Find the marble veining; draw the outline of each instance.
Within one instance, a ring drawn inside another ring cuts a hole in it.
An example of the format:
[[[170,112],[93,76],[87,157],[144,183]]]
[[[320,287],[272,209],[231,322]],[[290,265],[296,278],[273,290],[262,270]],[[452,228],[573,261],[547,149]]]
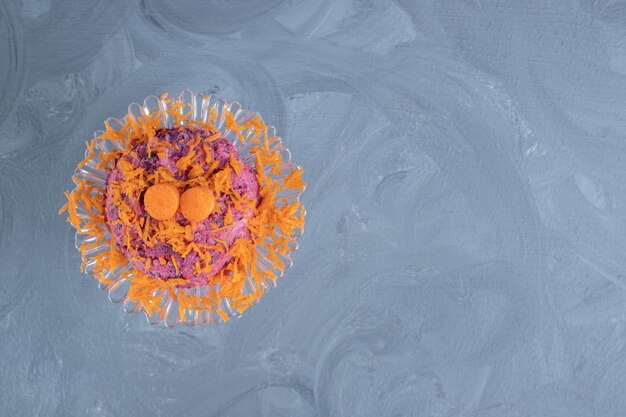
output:
[[[626,67],[626,2],[620,0],[522,1],[462,0],[397,0],[137,1],[0,0],[0,401],[0,416],[249,416],[616,417],[626,415]],[[307,224],[294,265],[273,290],[239,320],[215,328],[156,328],[110,304],[91,279],[81,274],[72,229],[56,214],[86,140],[105,118],[125,114],[127,104],[151,94],[176,93],[185,87],[239,101],[277,127],[296,160],[305,167]]]

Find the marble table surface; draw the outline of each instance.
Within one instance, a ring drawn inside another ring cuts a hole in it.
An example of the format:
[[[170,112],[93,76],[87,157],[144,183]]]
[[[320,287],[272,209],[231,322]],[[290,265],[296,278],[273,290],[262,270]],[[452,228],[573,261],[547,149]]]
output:
[[[626,416],[626,2],[619,0],[262,0],[120,0],[114,1],[0,0],[0,416],[106,417],[117,416],[258,416],[609,417]],[[148,325],[141,315],[127,315],[80,272],[73,230],[57,213],[86,141],[106,117],[123,115],[129,103],[163,92],[175,94],[185,87],[237,101],[263,114],[278,130],[294,157],[305,168],[307,225],[295,263],[271,293],[239,319],[219,327],[165,329]]]

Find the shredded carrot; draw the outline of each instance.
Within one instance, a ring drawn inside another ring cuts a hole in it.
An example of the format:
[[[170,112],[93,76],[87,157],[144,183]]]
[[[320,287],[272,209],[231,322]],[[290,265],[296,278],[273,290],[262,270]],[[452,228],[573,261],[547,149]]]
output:
[[[243,166],[241,162],[237,160],[234,156],[231,155],[229,163],[235,172],[236,175],[239,176],[241,171],[243,170]]]
[[[175,268],[176,274],[178,274],[180,273],[178,264],[174,255],[172,255],[171,258],[172,264],[173,264]]]

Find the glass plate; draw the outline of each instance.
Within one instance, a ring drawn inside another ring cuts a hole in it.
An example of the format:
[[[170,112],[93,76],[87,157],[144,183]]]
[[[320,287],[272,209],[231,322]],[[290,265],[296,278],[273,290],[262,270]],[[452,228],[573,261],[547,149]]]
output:
[[[100,281],[100,288],[106,291],[110,300],[115,303],[121,303],[127,313],[143,312],[151,324],[163,324],[168,327],[183,323],[187,325],[210,325],[226,321],[230,318],[241,316],[241,312],[232,307],[230,298],[222,298],[218,309],[192,310],[179,309],[178,298],[180,293],[200,297],[207,297],[212,288],[210,285],[185,289],[162,290],[160,302],[160,311],[149,312],[128,294],[133,269],[132,263],[124,267],[104,271],[105,281]],[[229,103],[215,95],[203,96],[186,88],[176,99],[184,105],[175,111],[188,117],[181,125],[188,124],[191,120],[205,123],[210,122],[222,133],[222,137],[235,145],[239,151],[243,160],[255,167],[255,154],[249,152],[252,145],[251,140],[244,140],[245,146],[240,142],[237,132],[226,128],[226,114],[230,112],[239,126],[260,115],[256,113],[242,108],[238,102]],[[268,279],[260,283],[249,276],[245,279],[244,294],[252,294],[258,290],[257,286],[261,285],[264,292],[275,287],[277,279],[281,277],[286,269],[292,266],[291,253],[298,249],[297,239],[304,231],[303,226],[291,236],[280,235],[288,240],[288,250],[279,256],[286,268],[276,269],[268,259],[266,251],[258,245],[256,252],[258,256],[257,268],[262,271],[273,270],[276,280]],[[164,98],[149,96],[140,104],[134,103],[129,106],[127,115],[120,119],[110,118],[106,120],[114,129],[124,126],[128,117],[138,118],[144,115],[161,115],[161,127],[170,128],[175,124],[171,104]],[[115,148],[122,148],[119,143],[103,138],[104,130],[94,132],[95,146],[95,153],[75,174],[75,178],[87,180],[104,189],[107,171],[97,168],[97,152],[109,152]],[[292,169],[301,170],[300,166],[295,165],[291,160],[290,152],[284,147],[273,126],[268,126],[265,134],[269,137],[276,137],[273,149],[282,153],[283,161],[280,174],[265,172],[269,176],[276,179],[284,178]],[[95,255],[109,248],[110,232],[105,228],[103,243],[84,251],[84,271],[92,276],[97,265]],[[303,189],[282,190],[277,196],[284,198],[284,204],[298,203]],[[77,231],[75,238],[75,247],[96,242],[95,237],[82,234]],[[77,213],[82,225],[93,213],[79,200]],[[255,132],[250,128],[239,131],[246,139]],[[305,216],[304,208],[300,205],[297,213]],[[122,270],[129,274],[129,278],[121,275]],[[89,157],[89,151],[85,151],[85,158]]]

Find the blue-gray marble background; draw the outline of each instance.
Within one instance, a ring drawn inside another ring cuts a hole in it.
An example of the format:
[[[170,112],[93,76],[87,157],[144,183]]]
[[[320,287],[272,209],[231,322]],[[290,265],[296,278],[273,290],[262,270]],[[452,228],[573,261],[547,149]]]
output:
[[[122,416],[245,416],[620,417],[626,415],[626,1],[605,0],[120,0],[114,1],[0,0],[0,416],[105,417]],[[124,115],[128,104],[162,92],[177,93],[185,87],[239,101],[276,126],[296,161],[305,167],[307,228],[293,266],[275,289],[240,319],[219,327],[163,329],[149,326],[140,315],[130,316],[108,301],[92,279],[80,273],[73,229],[56,215],[85,142],[107,117]]]

